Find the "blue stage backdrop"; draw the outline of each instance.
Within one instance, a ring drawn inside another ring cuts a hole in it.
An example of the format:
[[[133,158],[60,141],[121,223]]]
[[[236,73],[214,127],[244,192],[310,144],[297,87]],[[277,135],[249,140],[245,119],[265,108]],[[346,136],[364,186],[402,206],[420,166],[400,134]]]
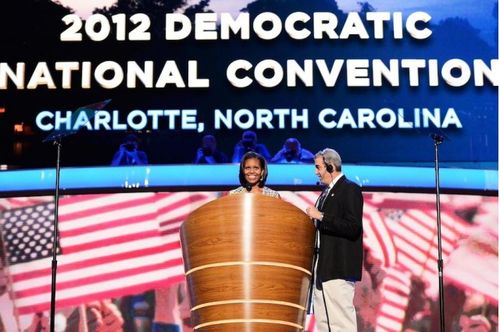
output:
[[[0,330],[47,329],[51,241],[55,211],[58,206],[59,261],[57,275],[57,330],[74,331],[85,313],[90,322],[97,313],[115,329],[136,330],[135,324],[177,324],[185,332],[192,331],[178,232],[180,225],[195,208],[222,196],[237,185],[238,164],[230,162],[234,147],[246,130],[252,130],[274,156],[288,137],[295,137],[312,153],[329,146],[341,153],[347,176],[362,186],[365,204],[363,213],[365,257],[362,282],[357,284],[355,303],[360,330],[437,331],[439,321],[437,263],[434,137],[440,137],[441,200],[447,328],[468,330],[480,325],[486,330],[498,331],[498,94],[500,83],[500,62],[498,55],[498,0],[414,0],[404,1],[308,0],[103,0],[96,9],[90,0],[25,0],[0,2],[0,216],[2,276],[0,287]],[[271,164],[268,183],[282,198],[303,210],[319,196],[313,165]],[[149,165],[110,167],[113,156],[128,133],[137,134],[140,149],[147,154]],[[219,149],[230,157],[226,165],[192,165],[203,136],[214,135]],[[54,202],[56,151],[54,139],[62,140],[60,199]],[[303,331],[314,332],[314,316],[307,316]]]
[[[441,149],[442,166],[496,169],[498,156],[498,93],[500,66],[498,58],[498,3],[494,0],[410,1],[394,3],[377,0],[360,3],[352,0],[224,1],[107,1],[105,7],[93,10],[86,1],[2,1],[0,11],[0,163],[5,169],[53,167],[55,161],[55,148],[42,140],[52,134],[64,134],[62,166],[109,166],[113,155],[127,132],[136,132],[151,164],[191,164],[204,134],[214,134],[220,150],[231,156],[244,130],[252,130],[274,155],[288,137],[297,137],[304,147],[314,152],[327,146],[338,149],[347,164],[431,166],[434,156],[432,133],[446,137]]]

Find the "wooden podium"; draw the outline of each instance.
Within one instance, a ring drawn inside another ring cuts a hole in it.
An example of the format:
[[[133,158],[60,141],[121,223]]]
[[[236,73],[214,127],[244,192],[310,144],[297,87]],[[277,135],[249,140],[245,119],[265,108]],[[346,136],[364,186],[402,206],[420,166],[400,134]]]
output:
[[[185,268],[191,301],[191,318],[195,331],[238,331],[303,331],[304,325],[308,289],[311,274],[315,229],[309,217],[298,208],[282,200],[261,195],[245,193],[246,194],[227,196],[208,203],[192,212],[181,228],[181,238]]]

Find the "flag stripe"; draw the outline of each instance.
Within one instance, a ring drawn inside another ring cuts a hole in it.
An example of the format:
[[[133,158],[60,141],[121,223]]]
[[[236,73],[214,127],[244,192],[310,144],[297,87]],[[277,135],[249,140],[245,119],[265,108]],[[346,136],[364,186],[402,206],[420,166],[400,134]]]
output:
[[[57,308],[96,300],[136,293],[184,280],[184,275],[179,238],[179,228],[190,212],[202,205],[218,197],[219,193],[128,193],[122,194],[81,195],[61,198],[59,224],[61,252],[58,256],[57,285]],[[417,278],[429,285],[426,290],[427,297],[437,294],[437,225],[434,199],[428,195],[373,193],[364,193],[365,201],[363,214],[364,244],[370,255],[380,260],[387,274],[379,287],[381,299],[376,318],[376,331],[400,331],[406,314],[410,292],[411,278]],[[24,314],[47,310],[50,304],[51,260],[49,256],[25,262],[21,260],[8,266],[13,282],[14,302],[19,313]],[[444,277],[458,287],[483,294],[493,303],[498,304],[498,247],[481,249],[493,257],[491,261],[481,258],[471,261],[467,259],[456,259],[451,266],[445,265]],[[444,194],[442,202],[449,202],[449,206],[442,204],[441,223],[443,258],[445,264],[458,247],[458,241],[470,235],[471,225],[456,215],[454,209],[460,205],[458,200],[452,200]],[[315,202],[320,192],[280,192],[282,198],[303,210]],[[51,197],[1,200],[0,207],[2,211],[36,205],[51,201]],[[314,331],[314,316],[309,316],[308,331]],[[490,209],[497,213],[497,199]],[[497,228],[492,232],[498,242]],[[13,241],[10,248],[16,248]]]
[[[87,294],[99,294],[107,290],[121,289],[124,284],[124,287],[129,287],[139,285],[145,283],[155,282],[163,280],[165,277],[164,273],[178,272],[179,268],[178,266],[170,268],[144,273],[122,276],[119,278],[89,285],[78,285],[69,289],[62,289],[57,291],[57,298],[62,300],[80,296]],[[17,301],[21,307],[28,304],[33,305],[46,303],[48,299],[47,298],[49,294],[42,294],[38,295],[28,296]]]
[[[99,275],[110,272],[125,270],[131,266],[145,266],[143,267],[172,259],[179,254],[175,251],[171,251],[170,254],[162,253],[162,252],[148,256],[112,262],[105,262],[95,266],[87,266],[77,269],[72,269],[64,272],[58,273],[57,282],[62,282],[82,279],[83,278],[91,278],[94,274]],[[17,288],[21,290],[35,286],[39,286],[47,282],[50,282],[45,275],[18,282]]]
[[[371,254],[381,260],[382,266],[386,268],[396,263],[397,258],[397,254],[393,240],[389,230],[385,222],[376,210],[372,209],[373,212],[365,214],[364,219],[365,219],[363,231],[367,238],[372,238],[367,243],[372,251]]]
[[[66,237],[76,237],[81,234],[86,234],[93,233],[97,234],[104,229],[115,229],[119,226],[126,227],[124,226],[138,227],[134,224],[139,224],[143,222],[147,222],[155,218],[156,218],[156,213],[152,213],[134,217],[118,219],[119,220],[113,220],[106,222],[101,222],[101,223],[88,226],[83,226],[77,229],[68,229],[64,230]]]
[[[167,244],[126,252],[122,252],[115,254],[111,254],[106,257],[105,262],[119,262],[123,260],[150,256],[159,252],[165,252],[179,248],[179,243]],[[65,273],[90,267],[97,267],[102,265],[103,260],[102,256],[83,260],[78,260],[74,262],[67,260],[66,264],[62,265],[57,268],[57,273],[60,275]],[[45,269],[40,269],[17,273],[13,277],[13,281],[18,282],[29,279],[32,284],[37,276],[42,275],[49,275],[51,270],[48,258],[47,261],[46,259],[47,265]],[[19,285],[23,285],[20,282]]]
[[[75,220],[81,219],[80,222],[92,225],[92,222],[87,219],[91,218],[95,215],[104,215],[112,213],[116,211],[133,210],[136,208],[131,206],[129,200],[123,200],[124,196],[122,194],[117,202],[106,202],[106,205],[102,205],[107,197],[100,195],[96,196],[91,194],[91,197],[72,199],[72,204],[62,204],[61,206],[59,222],[63,223],[67,221],[73,222]],[[151,208],[151,214],[155,214],[155,206],[156,196],[146,196],[148,197],[134,199],[133,204],[142,206],[143,209],[147,207]],[[100,220],[95,220],[95,224],[101,224]],[[101,202],[95,202],[99,200],[104,200]],[[82,208],[86,208],[83,211]],[[144,217],[145,215],[140,214]]]
[[[58,293],[56,293],[57,297],[56,302],[56,307],[61,308],[75,305],[75,303],[86,303],[94,301],[98,299],[114,298],[128,294],[138,293],[159,287],[165,287],[165,285],[175,284],[184,280],[184,275],[167,271],[163,273],[173,275],[162,280],[157,280],[149,282],[143,282],[142,284],[125,287],[118,289],[109,289],[104,291],[80,295],[78,296],[74,295],[69,298],[60,299]],[[26,305],[19,308],[17,312],[21,315],[24,315],[47,310],[47,305],[44,303],[39,303],[37,304]]]
[[[78,244],[73,245],[64,249],[68,254],[90,250],[98,248],[101,249],[109,245],[110,243],[110,237],[99,240]],[[112,238],[114,244],[127,243],[133,240],[140,239],[153,238],[158,235],[158,230],[149,230],[151,231],[137,232],[139,233],[128,234],[120,236],[116,236]],[[105,232],[102,232],[98,235],[101,235]]]
[[[57,277],[57,306],[77,305],[87,300],[97,300],[134,293],[154,287],[167,286],[172,283],[185,279],[179,237],[179,227],[188,214],[195,208],[215,198],[213,193],[136,193],[132,194],[114,194],[82,195],[60,198],[59,226],[61,253],[57,257],[58,262]],[[13,281],[14,302],[19,313],[28,313],[48,309],[50,304],[51,274],[51,257],[41,257],[26,262],[22,260],[8,267]],[[13,223],[27,213],[33,213],[31,209],[22,213],[12,214]],[[37,225],[37,221],[31,223]],[[14,226],[10,229],[18,229]]]
[[[57,291],[59,292],[64,290],[73,288],[84,283],[88,285],[88,287],[93,287],[93,284],[96,284],[118,279],[124,275],[129,275],[131,276],[158,270],[174,266],[178,266],[182,264],[182,259],[178,258],[171,261],[161,262],[154,264],[149,263],[146,265],[137,265],[133,268],[126,269],[124,268],[115,270],[115,271],[107,273],[101,273],[100,275],[90,274],[89,276],[81,275],[81,278],[64,281],[58,280],[57,285]],[[50,292],[52,285],[45,285],[29,288],[24,290],[15,292],[14,295],[17,297],[23,297],[34,296]]]

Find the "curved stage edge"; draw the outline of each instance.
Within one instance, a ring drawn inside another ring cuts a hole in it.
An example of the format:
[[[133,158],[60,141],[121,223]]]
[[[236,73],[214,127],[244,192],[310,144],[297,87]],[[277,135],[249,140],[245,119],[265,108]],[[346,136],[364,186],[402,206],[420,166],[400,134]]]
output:
[[[170,190],[168,191],[221,190],[231,189],[238,185],[238,164],[200,165],[183,164],[179,165],[119,166],[89,167],[65,167],[60,170],[60,190],[64,193],[153,191]],[[433,167],[370,166],[351,165],[343,165],[343,172],[352,180],[356,182],[366,191],[435,192],[435,175]],[[487,195],[498,195],[498,170],[450,168],[440,168],[440,188],[443,193],[469,193]],[[42,169],[0,171],[0,196],[35,195],[51,194],[55,187],[55,168]],[[313,190],[318,188],[313,166],[301,164],[270,164],[267,185],[279,190]]]

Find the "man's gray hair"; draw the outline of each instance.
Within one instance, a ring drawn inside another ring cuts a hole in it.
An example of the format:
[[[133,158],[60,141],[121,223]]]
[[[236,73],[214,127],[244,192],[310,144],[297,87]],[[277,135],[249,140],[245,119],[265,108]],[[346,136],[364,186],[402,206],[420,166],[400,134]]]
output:
[[[341,170],[342,161],[340,156],[334,149],[328,148],[326,148],[316,153],[315,158],[322,157],[324,161],[325,164],[333,165],[336,171],[340,172]]]

